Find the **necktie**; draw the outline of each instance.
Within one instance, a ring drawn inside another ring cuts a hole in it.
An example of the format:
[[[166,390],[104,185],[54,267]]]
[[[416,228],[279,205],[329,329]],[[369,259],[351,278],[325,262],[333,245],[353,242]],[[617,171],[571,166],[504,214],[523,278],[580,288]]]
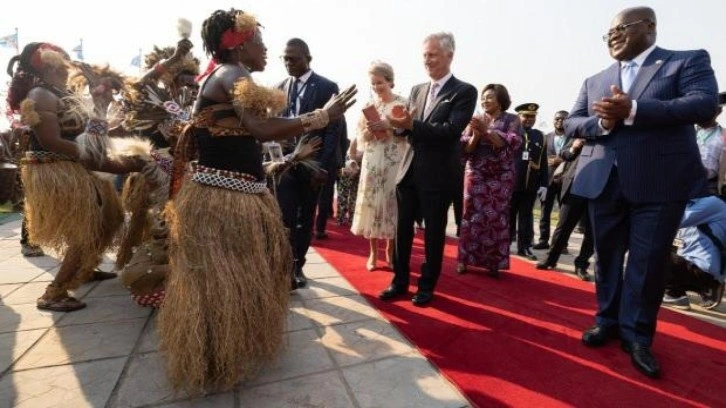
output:
[[[292,86],[290,91],[289,112],[289,117],[293,117],[298,115],[298,111],[299,87],[301,82],[299,78],[296,78]]]
[[[627,61],[622,64],[621,73],[621,83],[623,92],[629,93],[631,87],[633,83],[637,73],[637,64],[633,61]]]
[[[426,104],[425,111],[425,116],[428,116],[431,111],[433,108],[439,85],[439,84],[435,82],[430,86],[430,90]]]

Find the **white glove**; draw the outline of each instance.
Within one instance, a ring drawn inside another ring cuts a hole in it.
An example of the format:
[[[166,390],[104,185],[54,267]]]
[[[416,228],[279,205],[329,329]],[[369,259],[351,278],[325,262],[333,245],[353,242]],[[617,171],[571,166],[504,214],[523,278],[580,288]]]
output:
[[[537,197],[538,197],[540,201],[544,202],[546,198],[547,192],[547,188],[545,187],[540,187],[537,192]]]

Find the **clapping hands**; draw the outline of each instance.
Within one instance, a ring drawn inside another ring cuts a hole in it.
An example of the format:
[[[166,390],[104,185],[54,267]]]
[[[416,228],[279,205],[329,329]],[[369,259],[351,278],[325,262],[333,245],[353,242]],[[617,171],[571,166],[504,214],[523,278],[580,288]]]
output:
[[[629,95],[625,93],[616,85],[611,85],[610,89],[612,93],[612,96],[604,97],[599,101],[593,103],[593,109],[597,117],[601,119],[602,126],[609,131],[620,121],[628,118],[632,109],[632,101]]]

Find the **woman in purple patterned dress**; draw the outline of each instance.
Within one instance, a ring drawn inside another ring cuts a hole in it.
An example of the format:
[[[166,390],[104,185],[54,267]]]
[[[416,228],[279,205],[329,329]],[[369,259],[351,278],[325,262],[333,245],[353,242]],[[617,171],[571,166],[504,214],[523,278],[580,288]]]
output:
[[[481,102],[484,114],[474,116],[461,138],[463,157],[466,161],[464,185],[464,207],[459,241],[457,273],[465,273],[468,265],[487,269],[490,276],[499,278],[499,270],[509,268],[510,237],[509,230],[509,210],[514,182],[514,153],[521,144],[521,124],[517,115],[505,112],[512,103],[506,88],[499,84],[487,84],[481,93]]]

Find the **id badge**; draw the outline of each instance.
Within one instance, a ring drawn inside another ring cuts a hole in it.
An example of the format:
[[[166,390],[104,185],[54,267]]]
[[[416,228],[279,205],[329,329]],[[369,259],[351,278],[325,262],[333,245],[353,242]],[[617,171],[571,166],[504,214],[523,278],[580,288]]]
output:
[[[284,157],[282,152],[282,148],[280,144],[276,142],[267,142],[263,144],[267,149],[271,162],[284,162]]]
[[[674,238],[673,242],[673,246],[677,248],[682,248],[683,246],[683,240],[679,238]]]
[[[522,156],[522,160],[527,161],[529,160],[529,152],[527,151],[523,151]]]

